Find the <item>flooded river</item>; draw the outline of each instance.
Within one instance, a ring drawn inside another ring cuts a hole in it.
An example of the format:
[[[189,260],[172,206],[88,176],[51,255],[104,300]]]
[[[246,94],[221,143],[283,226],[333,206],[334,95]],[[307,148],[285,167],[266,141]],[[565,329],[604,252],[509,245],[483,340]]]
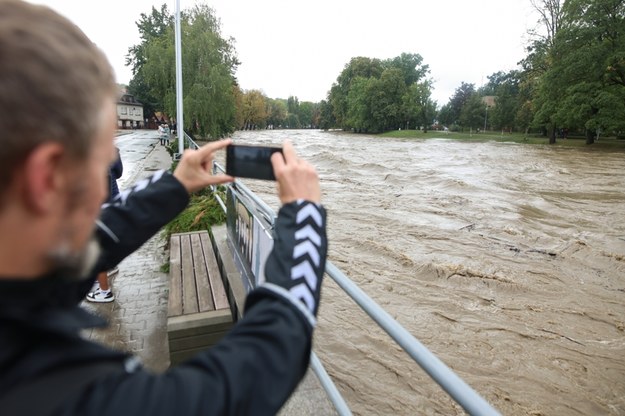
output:
[[[440,139],[418,140],[390,139],[315,131],[262,131],[236,133],[235,143],[280,145],[284,138],[291,138],[298,152],[316,166],[321,178],[324,204],[329,213],[329,259],[463,379],[505,415],[625,415],[625,153],[581,149],[499,143],[468,143]],[[315,349],[352,410],[357,415],[439,415],[464,413],[419,367],[344,294],[330,278],[325,279]],[[244,182],[274,208],[279,207],[272,184],[248,180]]]

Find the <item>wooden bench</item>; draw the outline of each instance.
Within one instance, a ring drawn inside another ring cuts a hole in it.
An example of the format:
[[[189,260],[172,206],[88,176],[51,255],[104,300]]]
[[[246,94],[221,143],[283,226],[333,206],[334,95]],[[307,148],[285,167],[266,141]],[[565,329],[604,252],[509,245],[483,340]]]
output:
[[[205,231],[173,234],[170,240],[170,286],[167,329],[171,364],[175,365],[217,343],[233,324],[232,314],[209,234]]]

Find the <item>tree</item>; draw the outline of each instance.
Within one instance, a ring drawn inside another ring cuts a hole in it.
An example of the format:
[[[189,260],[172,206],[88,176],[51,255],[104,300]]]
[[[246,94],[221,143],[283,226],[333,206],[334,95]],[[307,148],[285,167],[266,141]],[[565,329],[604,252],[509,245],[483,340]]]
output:
[[[315,110],[313,102],[302,102],[299,106],[298,116],[301,124],[301,127],[306,128],[311,128],[313,125],[313,115]]]
[[[335,122],[344,129],[352,129],[359,132],[379,132],[422,123],[425,115],[423,108],[430,95],[431,82],[425,78],[429,72],[428,66],[423,64],[421,55],[404,53],[397,57],[383,61],[363,57],[353,58],[338,77],[329,94],[329,101],[332,106]]]
[[[460,121],[462,111],[464,107],[468,102],[471,97],[476,94],[475,85],[462,82],[460,86],[455,91],[454,95],[450,98],[448,111],[451,124],[462,124]]]
[[[183,92],[183,103],[185,111],[184,124],[185,129],[213,138],[218,138],[233,131],[236,123],[235,98],[236,91],[234,73],[239,63],[234,50],[232,39],[222,39],[220,32],[220,23],[212,9],[204,5],[198,5],[181,15]],[[144,91],[158,100],[162,110],[171,115],[176,115],[174,32],[172,23],[173,17],[168,14],[166,6],[162,6],[160,12],[153,8],[150,16],[142,14],[137,24],[141,33],[142,42],[129,49],[127,62],[133,65],[134,81],[138,91]]]
[[[133,77],[129,83],[128,90],[133,95],[144,105],[144,116],[148,117],[152,117],[155,111],[163,110],[163,97],[156,96],[145,79],[141,70],[146,61],[146,49],[149,43],[154,40],[166,35],[168,32],[169,28],[173,27],[173,19],[167,9],[167,5],[163,4],[159,11],[153,6],[150,14],[141,13],[139,20],[136,23],[140,35],[141,43],[130,47],[126,56],[126,65],[131,67]]]
[[[484,124],[486,113],[486,106],[479,94],[474,91],[467,99],[462,108],[459,119],[459,123],[463,128],[480,129]]]
[[[283,126],[287,118],[287,107],[286,103],[282,100],[268,99],[269,110],[268,111],[268,119],[267,124],[271,125],[274,127],[279,127]]]
[[[541,82],[537,101],[540,105],[536,115],[545,118],[550,115],[549,119],[554,125],[586,131],[587,144],[592,144],[599,131],[619,131],[625,128],[625,4],[618,0],[568,0],[564,5],[562,23],[555,37],[550,56],[553,64],[545,73]]]
[[[381,60],[362,57],[355,57],[350,60],[338,77],[336,82],[331,88],[328,99],[332,105],[334,117],[339,125],[346,129],[347,126],[345,121],[348,111],[347,99],[353,83],[355,79],[361,77],[366,79],[371,78],[378,78],[383,70]]]
[[[532,39],[527,49],[528,55],[521,63],[523,67],[523,79],[522,83],[526,92],[532,92],[529,104],[524,102],[523,107],[525,112],[531,109],[536,111],[533,118],[533,123],[544,128],[545,131],[550,131],[550,143],[555,143],[555,133],[556,129],[552,106],[545,104],[544,100],[541,100],[539,92],[542,87],[545,74],[552,66],[552,51],[556,36],[562,26],[563,6],[564,0],[529,0],[539,15],[538,28],[530,32]]]
[[[251,90],[244,93],[242,105],[243,123],[242,128],[246,129],[255,129],[261,127],[265,127],[268,117],[266,101],[266,98],[262,92],[258,90]]]
[[[332,105],[326,100],[322,100],[319,104],[319,114],[320,116],[318,126],[322,129],[327,130],[331,128],[336,126],[336,121],[334,117]]]
[[[519,86],[520,80],[520,76],[519,71],[514,70],[507,73],[501,72],[494,73],[488,77],[489,81],[487,85],[488,94],[483,95],[491,95],[495,96],[495,105],[489,109],[488,117],[493,128],[498,130],[503,129],[510,130],[514,128],[523,128],[523,124],[517,122],[517,115],[521,104],[520,99],[520,90]]]

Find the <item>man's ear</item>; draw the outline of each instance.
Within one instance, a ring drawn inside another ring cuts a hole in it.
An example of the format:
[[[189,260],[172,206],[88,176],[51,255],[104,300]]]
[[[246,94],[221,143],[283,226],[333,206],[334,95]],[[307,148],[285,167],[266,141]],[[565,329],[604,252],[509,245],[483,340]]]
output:
[[[62,146],[57,143],[46,143],[38,146],[29,154],[24,163],[23,167],[24,193],[25,201],[29,208],[39,213],[46,213],[53,209],[58,200],[63,197],[66,173],[64,169],[63,158],[65,152]]]

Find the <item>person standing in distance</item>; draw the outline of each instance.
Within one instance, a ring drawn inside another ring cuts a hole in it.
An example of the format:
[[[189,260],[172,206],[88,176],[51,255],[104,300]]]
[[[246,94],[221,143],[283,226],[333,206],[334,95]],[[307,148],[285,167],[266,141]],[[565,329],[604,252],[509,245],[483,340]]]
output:
[[[108,303],[114,301],[115,297],[110,286],[109,278],[120,272],[118,267],[116,264],[111,270],[100,272],[97,277],[97,282],[94,286],[93,291],[87,294],[86,299],[88,301],[98,303]],[[123,174],[123,163],[121,157],[119,148],[115,147],[117,158],[111,165],[108,172],[109,185],[109,195],[107,203],[111,203],[120,193],[117,181]]]

